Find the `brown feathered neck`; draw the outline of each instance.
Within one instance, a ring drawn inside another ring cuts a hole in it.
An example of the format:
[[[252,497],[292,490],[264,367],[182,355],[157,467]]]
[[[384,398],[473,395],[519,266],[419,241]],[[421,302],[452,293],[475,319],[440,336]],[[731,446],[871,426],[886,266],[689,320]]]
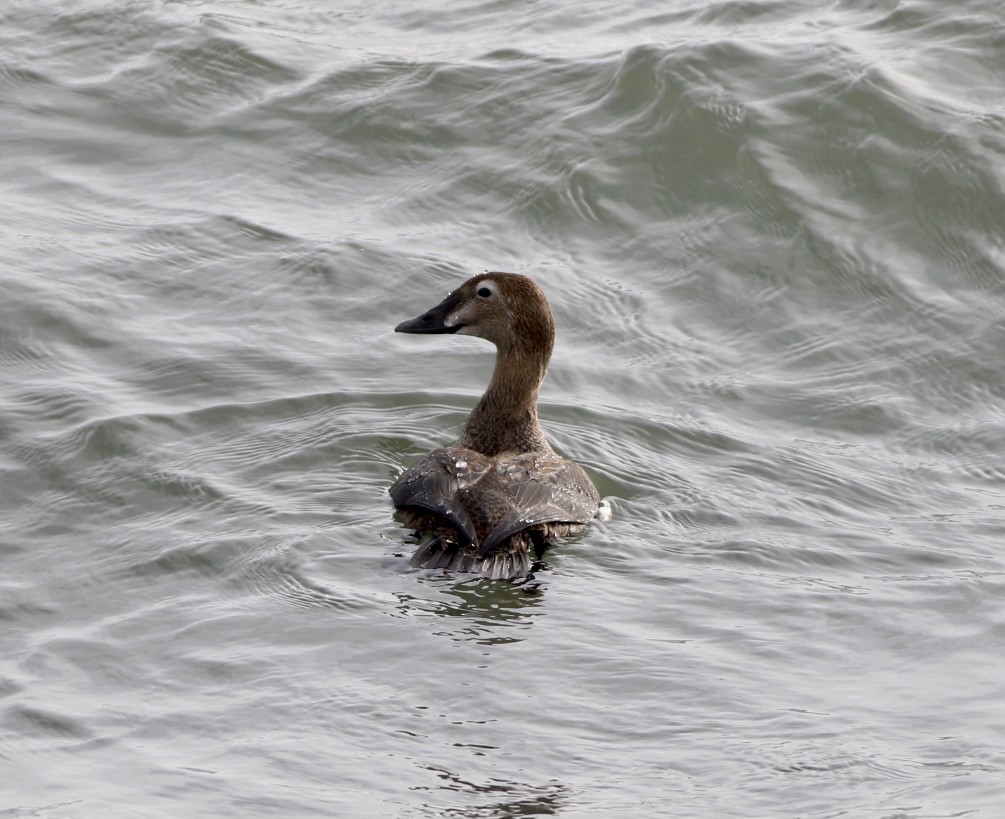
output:
[[[483,396],[468,418],[458,444],[491,456],[506,452],[553,452],[539,423],[537,405],[540,388],[546,374],[554,343],[555,331],[554,322],[546,301],[535,286],[531,285],[534,289],[521,309],[520,300],[515,300],[510,316],[511,330],[505,337],[494,339],[497,351],[493,376]]]

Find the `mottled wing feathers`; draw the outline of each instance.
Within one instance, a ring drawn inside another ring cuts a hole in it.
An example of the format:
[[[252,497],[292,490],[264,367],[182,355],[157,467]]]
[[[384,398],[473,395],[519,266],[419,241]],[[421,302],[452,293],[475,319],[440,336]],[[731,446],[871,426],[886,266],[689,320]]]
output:
[[[599,496],[591,481],[577,464],[552,454],[529,453],[502,460],[501,464],[482,480],[498,485],[509,501],[509,508],[495,520],[491,529],[481,540],[478,554],[485,557],[514,534],[530,526],[547,523],[570,523],[587,524],[593,520],[597,511]]]
[[[474,451],[454,448],[434,450],[421,458],[401,475],[389,490],[395,508],[419,508],[439,515],[468,543],[474,544],[479,542],[475,525],[462,502],[462,492],[478,481],[494,465],[490,459]]]
[[[521,453],[492,459],[468,449],[453,446],[430,453],[405,472],[391,488],[390,493],[396,507],[420,508],[437,514],[465,541],[462,545],[476,548],[478,557],[486,557],[513,535],[531,526],[548,523],[589,523],[595,517],[599,497],[591,481],[578,465],[551,453]]]

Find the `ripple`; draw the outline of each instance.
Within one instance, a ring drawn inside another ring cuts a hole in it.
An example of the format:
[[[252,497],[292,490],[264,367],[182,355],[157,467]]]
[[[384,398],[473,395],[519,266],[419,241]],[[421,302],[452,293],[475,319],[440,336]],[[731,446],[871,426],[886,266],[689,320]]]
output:
[[[15,62],[5,61],[0,62],[0,88],[4,89],[5,94],[21,95],[36,90],[38,86],[44,86],[48,84],[48,80],[45,75],[26,66]]]
[[[0,583],[3,595],[0,605],[0,619],[14,625],[21,623],[24,619],[58,614],[59,608],[54,604],[41,599],[38,590],[23,583],[8,582]],[[5,683],[0,679],[0,697],[9,692]]]
[[[37,744],[53,740],[65,743],[69,741],[80,742],[91,739],[93,734],[81,721],[63,713],[50,709],[16,704],[5,707],[5,724],[22,736],[34,736]]]

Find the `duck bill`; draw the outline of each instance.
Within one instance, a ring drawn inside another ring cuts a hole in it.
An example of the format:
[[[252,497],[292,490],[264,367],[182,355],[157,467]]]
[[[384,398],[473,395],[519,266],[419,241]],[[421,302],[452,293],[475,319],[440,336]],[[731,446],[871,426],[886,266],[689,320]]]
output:
[[[461,302],[462,298],[459,293],[455,292],[449,295],[439,304],[419,316],[401,323],[395,327],[395,332],[417,334],[439,334],[456,333],[465,325],[455,320],[448,324],[450,317]]]

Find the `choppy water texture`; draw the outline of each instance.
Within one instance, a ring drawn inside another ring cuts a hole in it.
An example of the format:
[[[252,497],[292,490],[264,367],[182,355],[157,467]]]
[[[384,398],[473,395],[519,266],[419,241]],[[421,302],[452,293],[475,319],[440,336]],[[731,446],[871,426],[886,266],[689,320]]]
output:
[[[0,12],[0,809],[2,817],[266,816],[861,817],[868,819],[1000,818],[1005,795],[1005,25],[1000,0],[516,2],[68,2],[12,0]],[[615,520],[554,553],[531,587],[411,572],[385,487],[416,454],[452,439],[487,379],[492,349],[474,339],[395,337],[392,328],[483,268],[531,273],[551,295],[560,337],[540,411],[556,446],[585,465],[614,505]]]

